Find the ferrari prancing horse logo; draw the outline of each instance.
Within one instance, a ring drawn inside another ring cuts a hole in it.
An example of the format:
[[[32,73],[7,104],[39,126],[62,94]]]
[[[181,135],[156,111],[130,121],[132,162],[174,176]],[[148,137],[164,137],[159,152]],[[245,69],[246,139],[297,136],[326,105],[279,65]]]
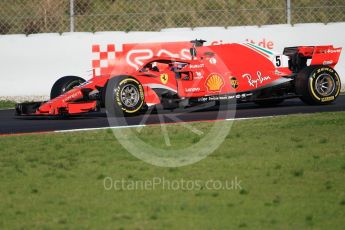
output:
[[[163,84],[167,84],[169,78],[168,74],[165,73],[160,75],[160,79]]]

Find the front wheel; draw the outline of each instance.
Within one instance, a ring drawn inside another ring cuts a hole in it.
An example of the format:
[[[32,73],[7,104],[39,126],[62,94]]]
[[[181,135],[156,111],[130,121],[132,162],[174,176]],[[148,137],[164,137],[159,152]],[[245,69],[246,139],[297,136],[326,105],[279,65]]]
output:
[[[53,99],[67,92],[77,86],[85,82],[86,81],[82,78],[75,76],[66,76],[62,77],[55,82],[51,90],[50,99]]]
[[[141,110],[145,108],[144,99],[144,91],[143,87],[138,80],[132,77],[128,76],[118,76],[110,79],[107,84],[106,95],[105,103],[107,111],[110,116],[127,116],[136,115],[141,112]]]
[[[309,66],[304,69],[297,75],[296,80],[296,92],[300,97],[302,101],[308,104],[316,105],[320,105],[329,104],[335,101],[339,95],[341,87],[340,80],[338,73],[332,68],[328,66]]]

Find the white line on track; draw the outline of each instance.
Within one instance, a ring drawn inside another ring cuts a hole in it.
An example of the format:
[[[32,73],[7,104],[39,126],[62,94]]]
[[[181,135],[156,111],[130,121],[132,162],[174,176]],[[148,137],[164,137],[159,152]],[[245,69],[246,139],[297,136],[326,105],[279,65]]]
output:
[[[115,129],[132,128],[144,127],[147,125],[131,125],[127,126],[117,126],[113,127],[109,126],[105,127],[89,128],[74,129],[62,130],[58,130],[52,132],[58,133],[73,132],[90,131],[98,130],[111,129]]]
[[[286,115],[277,115],[275,116],[267,116],[253,117],[237,118],[229,118],[224,120],[229,121],[233,121],[248,120],[253,120],[257,119],[270,118],[285,116],[288,116]]]
[[[154,125],[160,125],[160,123],[156,123],[158,124],[142,125],[138,125],[118,126],[112,126],[114,127],[109,126],[105,127],[89,128],[74,129],[62,130],[58,130],[52,132],[59,133],[73,132],[92,131],[98,130],[113,129],[133,128],[144,127]],[[224,121],[232,121],[249,120],[262,119],[267,118],[271,118],[283,116],[287,116],[285,115],[279,115],[277,116],[263,116],[259,117],[239,118],[232,118],[222,120]],[[221,120],[210,120],[206,121],[201,120],[199,121],[189,121],[192,122],[208,122],[223,121]],[[176,123],[164,123],[164,125],[169,125],[183,123],[185,122],[178,122]]]

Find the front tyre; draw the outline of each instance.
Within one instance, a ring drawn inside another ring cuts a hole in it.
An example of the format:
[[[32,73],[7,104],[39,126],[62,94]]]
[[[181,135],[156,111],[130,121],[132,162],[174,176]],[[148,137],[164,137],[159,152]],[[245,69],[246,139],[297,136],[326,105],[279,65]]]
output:
[[[130,116],[140,114],[141,110],[145,108],[144,99],[144,91],[143,87],[138,80],[132,77],[128,76],[118,76],[110,79],[107,84],[106,94],[105,96],[106,98],[105,103],[107,111],[109,115],[122,116]]]
[[[86,81],[82,78],[75,76],[65,76],[63,77],[62,77],[55,82],[51,90],[50,97],[50,99],[53,99],[67,92],[77,86],[85,82]]]
[[[329,104],[335,101],[339,95],[341,87],[340,79],[338,73],[332,68],[328,66],[309,66],[304,69],[299,73],[296,78],[296,92],[300,97],[302,101],[308,104],[315,105],[320,105]]]

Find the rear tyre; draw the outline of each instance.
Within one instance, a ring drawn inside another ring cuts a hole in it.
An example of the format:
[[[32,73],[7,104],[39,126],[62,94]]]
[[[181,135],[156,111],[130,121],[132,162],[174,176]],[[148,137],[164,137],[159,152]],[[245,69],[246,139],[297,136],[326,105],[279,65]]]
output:
[[[86,81],[82,78],[75,76],[65,76],[63,77],[62,77],[55,82],[51,90],[50,97],[50,99],[53,99],[67,92],[77,86],[85,82]]]
[[[300,95],[300,99],[304,102],[308,104],[315,105],[320,105],[329,104],[335,101],[339,95],[341,87],[340,80],[338,73],[332,68],[328,66],[309,66],[304,69],[299,73],[296,78],[296,94]]]
[[[272,107],[282,103],[285,100],[283,99],[268,99],[266,100],[262,100],[254,101],[254,103],[262,107]]]
[[[109,116],[131,116],[139,114],[142,110],[146,108],[144,101],[144,91],[143,87],[138,80],[132,77],[128,76],[118,76],[110,79],[107,84],[105,104]]]

